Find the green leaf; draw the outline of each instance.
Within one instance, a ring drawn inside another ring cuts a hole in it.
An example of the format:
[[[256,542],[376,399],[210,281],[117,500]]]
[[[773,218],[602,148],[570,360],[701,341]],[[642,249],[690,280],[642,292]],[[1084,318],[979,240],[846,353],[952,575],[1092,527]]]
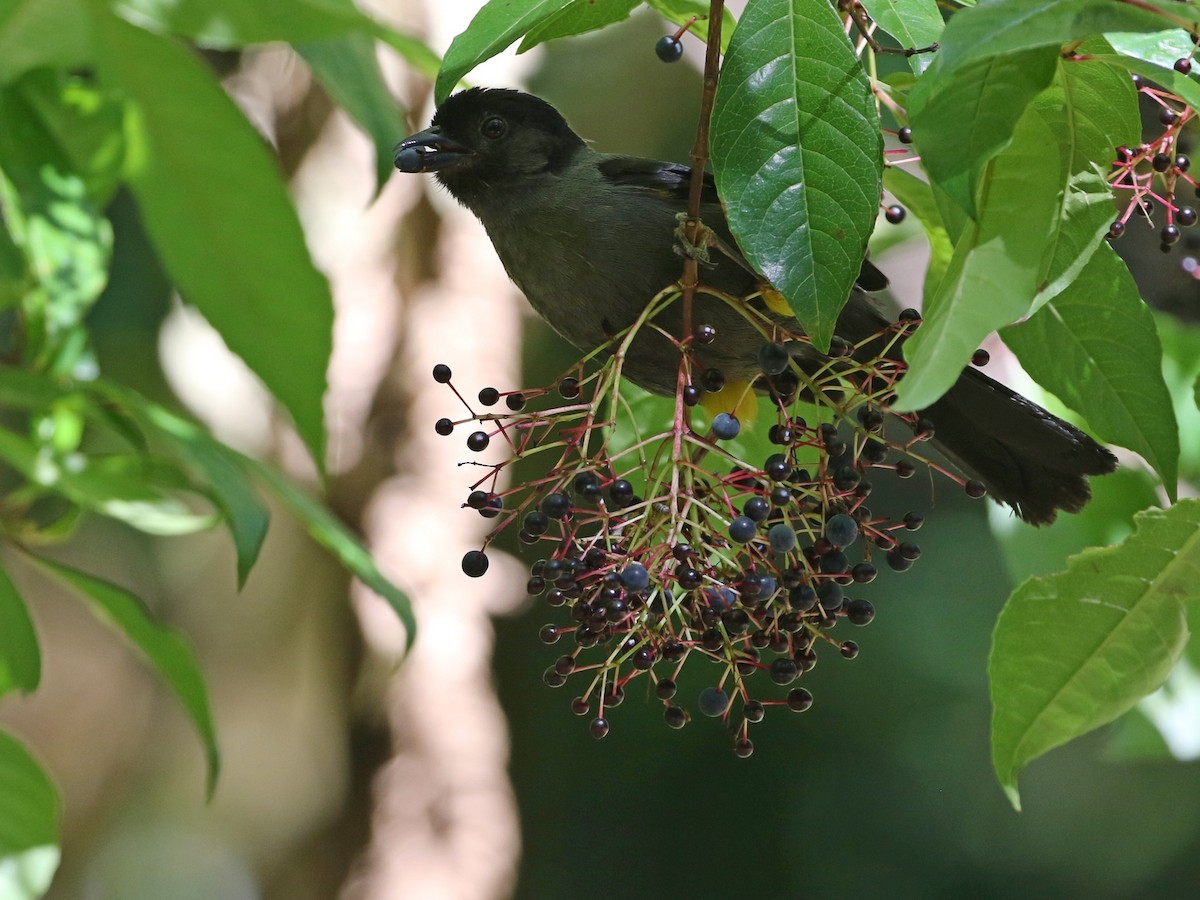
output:
[[[921,49],[939,42],[945,25],[936,0],[868,0],[863,4],[872,19],[898,42],[901,49]],[[918,75],[924,72],[932,62],[933,56],[930,52],[911,55],[908,60],[913,72]]]
[[[59,841],[60,803],[56,789],[38,762],[21,743],[7,733],[0,732],[0,896],[8,900],[37,900],[48,890],[60,858]]]
[[[1128,75],[1119,68],[1102,63],[1078,63],[1060,62],[1055,83],[1034,101],[1058,134],[1059,199],[1033,309],[1068,287],[1077,278],[1107,234],[1113,218],[1112,190],[1106,178],[1115,145],[1137,144],[1141,128],[1135,91]],[[1044,164],[1053,165],[1056,160],[1048,153]]]
[[[133,646],[141,652],[174,694],[193,723],[204,746],[207,764],[207,793],[211,797],[219,773],[220,761],[215,732],[205,688],[197,659],[189,643],[176,631],[159,623],[139,598],[123,588],[63,564],[37,557],[30,557],[40,566],[71,587],[89,602],[93,612],[98,618],[118,632]]]
[[[1136,517],[1137,531],[1118,547],[1093,548],[1069,559],[1066,572],[1027,580],[1013,593],[997,621],[989,663],[990,688],[993,707],[992,730],[993,763],[1000,781],[1013,804],[1019,808],[1017,773],[1021,767],[1049,750],[1117,718],[1162,684],[1181,654],[1188,637],[1184,604],[1200,599],[1200,501],[1186,500],[1167,510],[1149,510]]]
[[[187,301],[195,305],[289,412],[319,468],[323,465],[324,438],[322,400],[332,339],[332,302],[327,282],[312,265],[297,218],[274,162],[261,140],[207,69],[187,50],[175,42],[135,28],[112,16],[100,16],[102,74],[129,97],[128,135],[135,152],[127,176],[155,246]]]
[[[544,42],[590,32],[627,19],[635,7],[641,6],[641,0],[574,0],[526,33],[516,52],[523,53]]]
[[[206,486],[213,500],[224,515],[234,543],[237,557],[238,587],[243,586],[259,554],[269,526],[269,512],[256,495],[243,470],[237,454],[213,438],[200,427],[171,413],[137,394],[111,382],[99,379],[92,387],[105,399],[122,407],[125,412],[133,416],[148,435],[165,444],[174,458],[187,468],[197,482]]]
[[[180,472],[164,460],[135,455],[116,454],[100,457],[88,457],[81,454],[56,455],[49,447],[41,446],[9,430],[0,428],[0,458],[19,471],[33,483],[97,513],[120,521],[146,533],[160,535],[186,534],[211,527],[218,521],[212,513],[195,514],[181,500],[160,492],[159,487],[178,489],[187,486]]]
[[[87,0],[6,0],[0,7],[0,84],[14,79],[35,68],[44,67],[64,69],[85,64],[91,57],[91,31],[86,8]]]
[[[947,24],[938,56],[942,75],[946,77],[981,59],[1012,55],[1039,48],[1052,48],[1055,54],[1063,44],[1112,31],[1161,31],[1167,20],[1157,13],[1133,4],[1106,0],[993,0],[973,8],[956,11]],[[1184,3],[1171,5],[1171,11],[1194,22],[1200,11],[1195,7]]]
[[[98,184],[105,183],[109,194],[120,159],[119,140],[109,150],[105,164],[91,157],[96,142],[106,142],[102,133],[118,123],[110,106],[103,117],[93,117],[72,109],[66,102],[67,84],[44,69],[0,89],[0,158],[0,196],[11,235],[24,254],[35,292],[23,302],[28,330],[38,336],[25,354],[40,367],[72,368],[81,343],[72,336],[106,285],[112,246],[112,228],[98,204],[107,198],[92,195]],[[91,169],[86,179],[76,163]],[[74,144],[76,157],[66,148]]]
[[[1096,252],[1077,280],[1025,322],[1005,329],[1001,335],[1033,379],[1082,416],[1102,439],[1138,452],[1159,474],[1169,497],[1175,499],[1179,442],[1172,398],[1162,375],[1162,348],[1151,312],[1146,308],[1124,263],[1107,244]]]
[[[447,51],[435,83],[435,100],[439,105],[447,98],[464,76],[481,63],[500,53],[524,35],[552,17],[569,4],[572,0],[489,0],[472,19],[467,28],[453,39]]]
[[[1104,36],[1111,48],[1108,52],[1093,49],[1092,56],[1096,59],[1116,64],[1146,77],[1164,89],[1179,96],[1194,108],[1200,107],[1200,82],[1195,78],[1176,72],[1173,68],[1175,60],[1191,55],[1193,46],[1187,33],[1179,29],[1151,33],[1109,33]]]
[[[116,0],[110,3],[114,11],[131,23],[153,30],[185,37],[202,47],[217,49],[236,49],[247,45],[272,41],[309,42],[343,35],[369,21],[349,3],[331,2],[327,0],[290,0],[284,9],[274,0],[175,0],[165,3],[155,0]]]
[[[376,197],[393,170],[393,148],[396,141],[397,125],[403,121],[403,111],[387,89],[375,53],[375,43],[369,35],[356,33],[317,42],[297,45],[295,49],[306,60],[317,78],[335,101],[344,109],[373,141],[376,158]]]
[[[1053,80],[1058,60],[1056,51],[1048,48],[1001,57],[989,57],[948,75],[940,64],[940,53],[910,94],[909,112],[915,147],[931,180],[973,218],[978,218],[977,199],[980,178],[987,163],[1011,142],[1014,129],[1031,101]]]
[[[710,6],[709,0],[646,0],[648,6],[668,20],[681,27],[689,23],[694,16],[698,19],[691,27],[690,32],[706,44],[708,37],[707,23]],[[721,41],[722,53],[726,53],[737,22],[727,6],[723,11]]]
[[[954,252],[954,246],[943,221],[931,186],[898,166],[890,166],[883,172],[883,185],[908,211],[920,223],[926,234],[930,248],[930,258],[925,277],[924,294],[926,302],[933,296],[947,271]]]
[[[948,271],[926,309],[923,324],[905,344],[905,358],[911,368],[898,384],[896,409],[917,410],[928,407],[954,383],[979,343],[991,332],[1018,319],[1029,310],[1039,282],[1040,265],[1052,232],[1062,187],[1056,166],[1046,165],[1047,148],[1058,148],[1054,125],[1059,121],[1053,110],[1032,105],[1018,123],[1011,145],[985,167],[980,193],[979,221],[969,221],[958,241]]]
[[[241,456],[241,464],[273,494],[286,505],[305,526],[312,537],[330,552],[367,587],[383,598],[393,609],[402,621],[406,632],[406,649],[411,648],[416,632],[416,623],[409,598],[380,573],[369,553],[355,536],[325,507],[268,465],[248,457]]]
[[[0,567],[0,697],[14,690],[29,693],[36,689],[40,680],[41,660],[37,636],[26,606],[17,589],[4,570]]]
[[[868,80],[843,31],[840,19],[826,0],[753,0],[747,7],[731,41],[718,86],[711,126],[712,161],[719,194],[725,203],[729,224],[747,258],[788,300],[794,313],[816,345],[827,348],[835,323],[857,276],[881,196],[882,139]]]

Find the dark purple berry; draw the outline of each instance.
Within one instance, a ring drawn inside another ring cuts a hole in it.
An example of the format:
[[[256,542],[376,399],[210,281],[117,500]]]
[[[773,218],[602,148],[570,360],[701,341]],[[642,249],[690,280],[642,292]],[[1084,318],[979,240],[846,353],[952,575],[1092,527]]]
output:
[[[444,364],[436,364],[433,369],[433,377],[436,382],[441,383],[448,383],[452,377],[452,373],[450,367]]]
[[[481,431],[477,431],[468,436],[467,443],[467,448],[474,452],[480,452],[487,448],[490,442],[490,436],[485,432]]]
[[[730,440],[737,437],[741,429],[740,423],[736,417],[730,413],[719,413],[714,418],[712,424],[712,429],[714,436],[720,440]]]
[[[513,411],[520,411],[525,407],[526,401],[525,396],[517,391],[506,396],[505,401],[507,407]]]
[[[905,125],[898,130],[897,135],[899,142],[906,144],[910,144],[913,142],[912,129]]]
[[[656,42],[655,49],[656,54],[661,61],[671,63],[678,61],[682,56],[684,51],[682,43],[679,39],[672,35],[665,35]]]
[[[986,486],[980,481],[973,479],[967,481],[964,486],[966,494],[973,499],[978,499],[984,497],[987,492]]]
[[[1183,57],[1176,60],[1173,65],[1174,70],[1184,75],[1190,74],[1192,67],[1192,62],[1188,57]]]
[[[787,696],[787,704],[790,709],[795,712],[803,712],[812,707],[813,699],[811,692],[804,688],[797,688],[790,691]]]
[[[1160,235],[1162,244],[1169,246],[1178,242],[1180,238],[1181,234],[1179,227],[1173,224],[1168,224],[1162,228]]]
[[[495,405],[499,400],[499,391],[493,387],[485,387],[479,391],[478,398],[480,403],[484,406],[489,407]]]
[[[1115,240],[1121,237],[1125,233],[1126,227],[1124,222],[1117,220],[1112,223],[1108,232],[1108,237]]]
[[[748,499],[743,507],[743,512],[745,516],[757,522],[763,521],[769,516],[770,510],[770,504],[764,497],[755,496]]]
[[[891,224],[899,224],[906,218],[906,210],[901,205],[889,205],[885,211],[885,220]]]
[[[566,495],[556,492],[548,495],[541,501],[540,508],[542,512],[552,519],[563,519],[568,513],[570,506],[570,502]]]
[[[752,741],[747,738],[739,738],[734,745],[734,754],[740,758],[748,758],[754,753],[754,746]]]
[[[844,641],[839,648],[840,654],[847,659],[852,659],[856,658],[859,652],[859,648],[856,642],[852,641]]]
[[[773,376],[781,373],[787,368],[790,361],[790,355],[785,345],[778,343],[769,343],[761,346],[758,351],[758,364],[761,371],[768,376]]]
[[[562,379],[559,384],[559,393],[564,399],[571,400],[575,399],[580,395],[581,391],[580,383],[577,378],[568,376]]]
[[[729,528],[729,536],[734,542],[742,544],[749,542],[753,539],[757,531],[757,526],[753,519],[746,516],[738,516],[731,521]]]
[[[610,725],[607,719],[603,717],[598,717],[593,719],[589,726],[589,732],[593,738],[598,740],[603,738],[609,733]]]
[[[467,552],[462,559],[462,569],[464,573],[470,577],[481,577],[487,570],[489,565],[489,561],[485,553],[479,550],[473,550]]]
[[[714,368],[710,368],[705,370],[701,373],[700,380],[702,387],[709,392],[718,392],[725,386],[725,378],[723,374],[719,369]]]
[[[1151,165],[1155,172],[1166,172],[1173,164],[1172,158],[1167,153],[1159,152],[1152,157]]]
[[[700,324],[694,331],[693,336],[695,341],[700,344],[705,345],[711,344],[717,338],[717,331],[712,325],[706,324]]]
[[[987,365],[990,360],[990,355],[987,350],[980,348],[973,353],[971,359],[971,363],[977,367],[983,367]]]
[[[1189,227],[1195,224],[1197,220],[1197,212],[1192,206],[1184,206],[1177,209],[1175,215],[1175,219],[1178,224],[1184,227]]]
[[[438,435],[447,436],[451,434],[454,428],[453,422],[448,418],[440,418],[435,424],[435,430]]]
[[[677,706],[667,706],[664,711],[664,718],[669,727],[676,729],[680,729],[686,724],[687,718],[686,712],[681,708]]]
[[[665,678],[658,681],[655,687],[655,695],[660,699],[666,701],[671,700],[675,695],[677,691],[677,686],[674,680]]]
[[[701,692],[698,699],[698,706],[701,713],[706,716],[713,717],[721,717],[726,711],[729,704],[729,697],[724,691],[715,687],[708,687]]]
[[[875,613],[874,606],[869,601],[862,599],[854,599],[847,604],[845,609],[848,620],[855,625],[864,626],[870,623],[874,619]]]

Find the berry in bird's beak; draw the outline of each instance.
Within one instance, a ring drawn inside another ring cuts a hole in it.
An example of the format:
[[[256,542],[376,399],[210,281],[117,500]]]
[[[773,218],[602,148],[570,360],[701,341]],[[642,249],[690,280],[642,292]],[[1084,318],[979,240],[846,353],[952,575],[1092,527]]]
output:
[[[462,164],[473,153],[468,148],[441,134],[438,129],[434,128],[413,135],[398,144],[395,149],[394,162],[395,167],[404,173],[436,172],[455,168]]]

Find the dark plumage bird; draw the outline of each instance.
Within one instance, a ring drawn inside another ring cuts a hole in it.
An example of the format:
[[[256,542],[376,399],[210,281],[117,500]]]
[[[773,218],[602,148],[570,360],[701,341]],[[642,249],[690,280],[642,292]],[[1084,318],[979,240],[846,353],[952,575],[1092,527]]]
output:
[[[682,269],[676,246],[677,215],[685,210],[691,169],[674,163],[597,153],[589,149],[549,103],[518,91],[476,88],[453,95],[437,110],[430,128],[399,143],[394,162],[404,172],[430,172],[482,222],[507,272],[542,317],[567,341],[589,352],[635,322],[653,296],[679,279]],[[972,368],[967,368],[949,392],[920,414],[935,425],[935,445],[1031,524],[1051,523],[1059,510],[1079,511],[1091,497],[1086,476],[1112,472],[1116,458],[1081,431]],[[699,366],[720,368],[728,381],[751,383],[760,376],[759,350],[765,339],[743,314],[711,296],[696,294],[692,323],[714,325],[717,340],[694,349]],[[675,391],[680,351],[653,329],[641,330],[622,370],[632,381],[653,392],[669,395]],[[862,288],[887,284],[882,275],[868,262],[837,324],[837,334],[853,344],[867,339],[889,325]],[[712,265],[702,266],[701,282],[737,297],[748,297],[766,285],[736,250],[712,253]],[[706,182],[701,217],[729,249],[735,247],[710,178]],[[827,360],[806,342],[793,342],[788,349],[803,368],[810,369]],[[654,320],[670,334],[681,334],[681,304],[673,303]],[[792,331],[801,331],[796,320],[775,318]]]

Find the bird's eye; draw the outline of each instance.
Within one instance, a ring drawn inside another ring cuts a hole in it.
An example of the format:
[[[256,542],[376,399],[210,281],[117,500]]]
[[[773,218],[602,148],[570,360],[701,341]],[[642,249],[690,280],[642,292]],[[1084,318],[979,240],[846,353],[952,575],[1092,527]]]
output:
[[[482,135],[490,140],[495,140],[504,136],[507,131],[507,122],[502,118],[498,116],[493,116],[484,120],[480,129]]]

